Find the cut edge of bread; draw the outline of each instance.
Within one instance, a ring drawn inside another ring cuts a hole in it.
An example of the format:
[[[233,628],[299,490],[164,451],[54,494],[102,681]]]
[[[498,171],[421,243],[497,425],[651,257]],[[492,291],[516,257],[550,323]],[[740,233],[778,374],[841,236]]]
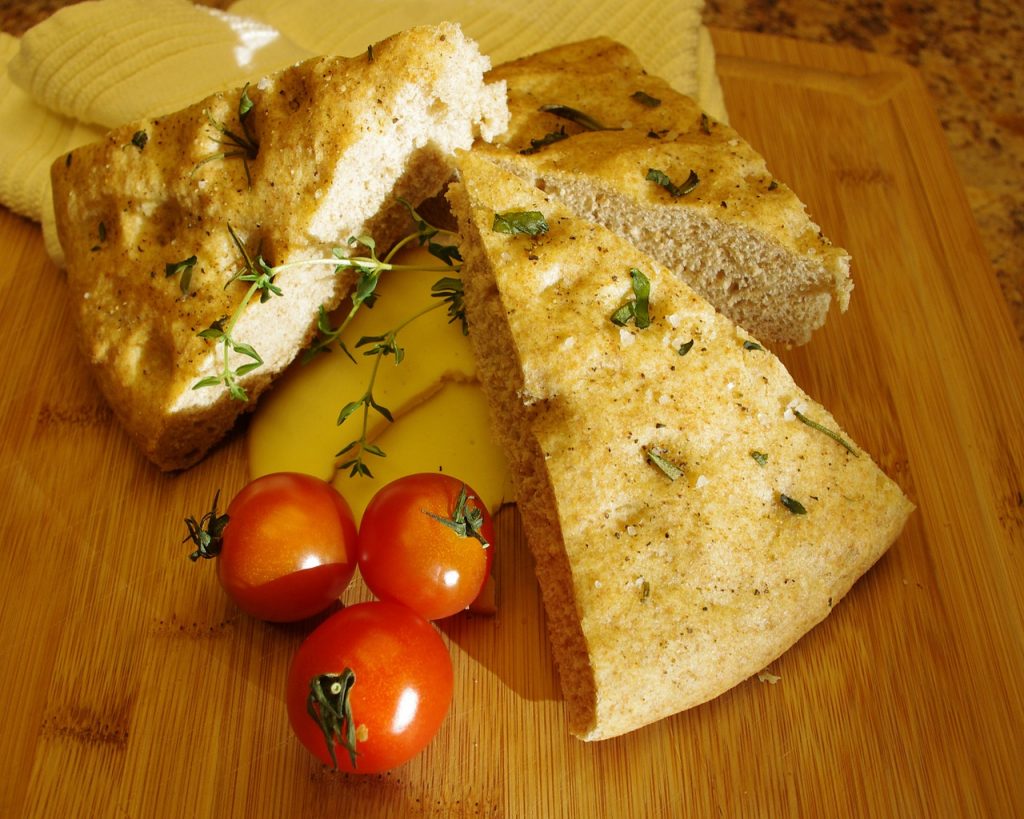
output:
[[[580,217],[603,225],[670,269],[729,318],[768,344],[790,347],[809,343],[814,332],[824,326],[833,306],[841,312],[847,311],[853,286],[850,276],[850,255],[845,251],[819,239],[820,229],[808,220],[801,227],[804,233],[814,234],[814,247],[797,248],[751,220],[724,219],[712,209],[673,202],[662,202],[638,196],[603,178],[543,166],[510,152],[494,150],[491,157],[526,181],[557,198]],[[777,195],[788,197],[790,206],[803,215],[802,203],[786,188],[776,182]]]

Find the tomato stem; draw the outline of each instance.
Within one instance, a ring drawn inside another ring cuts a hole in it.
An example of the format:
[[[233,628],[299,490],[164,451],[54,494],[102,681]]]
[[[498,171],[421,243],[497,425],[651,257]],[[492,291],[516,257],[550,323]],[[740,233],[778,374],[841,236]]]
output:
[[[423,510],[425,514],[456,532],[461,537],[473,537],[481,543],[483,548],[488,548],[489,544],[481,532],[484,520],[482,512],[477,508],[469,504],[469,500],[477,500],[474,496],[468,495],[466,485],[463,484],[456,500],[455,507],[450,517],[446,518],[427,510]]]
[[[323,733],[328,751],[335,768],[338,767],[335,746],[339,745],[347,750],[353,769],[357,767],[357,733],[350,700],[350,693],[356,681],[355,673],[347,666],[341,674],[333,673],[320,674],[310,679],[310,691],[307,701],[307,711]]]
[[[220,491],[218,490],[214,498],[211,511],[198,520],[193,517],[186,518],[185,523],[189,532],[182,542],[192,541],[198,548],[188,556],[194,562],[201,558],[212,559],[220,553],[223,541],[223,533],[229,521],[228,514],[218,515],[217,508]]]

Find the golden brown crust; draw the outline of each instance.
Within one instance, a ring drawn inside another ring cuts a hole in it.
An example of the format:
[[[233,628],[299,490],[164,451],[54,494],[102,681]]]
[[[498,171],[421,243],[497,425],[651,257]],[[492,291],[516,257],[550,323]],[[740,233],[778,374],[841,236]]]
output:
[[[516,481],[517,499],[538,572],[573,732],[588,740],[614,736],[712,698],[763,668],[824,617],[897,536],[912,506],[859,447],[852,453],[831,437],[800,422],[794,409],[849,440],[832,416],[797,386],[777,358],[708,304],[668,270],[598,224],[579,219],[557,201],[502,170],[475,151],[459,158],[460,182],[448,191],[462,230],[466,303],[479,371]],[[616,326],[609,317],[633,296],[630,269],[640,269],[651,281],[650,327]],[[541,210],[551,229],[540,237],[504,235],[491,230],[494,214],[510,210]],[[657,466],[651,452],[682,471],[675,479]],[[782,495],[799,501],[807,513],[798,514],[782,502]]]
[[[489,76],[507,81],[512,115],[509,130],[489,150],[511,170],[557,196],[581,216],[601,222],[671,268],[725,314],[767,342],[803,344],[826,319],[832,301],[845,311],[851,290],[848,254],[825,238],[793,191],[772,175],[761,156],[729,126],[702,113],[696,103],[644,71],[638,59],[622,45],[603,37],[544,52],[496,67]],[[567,105],[593,118],[604,130],[589,130],[570,119],[538,109],[551,104]],[[647,177],[653,168],[680,190],[693,178],[693,189],[682,195]],[[548,143],[551,134],[566,136]]]
[[[556,47],[495,66],[488,74],[488,79],[507,82],[510,117],[509,129],[496,142],[514,151],[530,149],[533,141],[563,128],[568,135],[583,133],[585,129],[573,121],[540,109],[549,105],[567,106],[588,114],[604,127],[634,129],[647,133],[686,133],[701,128],[702,111],[694,100],[676,91],[660,77],[647,74],[637,56],[626,46],[608,37],[597,37]],[[637,96],[638,92],[660,102],[655,106]]]
[[[293,267],[276,280],[284,295],[248,307],[235,329],[236,338],[255,347],[265,363],[242,380],[251,400],[245,403],[229,399],[222,388],[192,389],[196,382],[219,371],[221,349],[196,334],[234,313],[250,284],[233,280],[243,261],[228,230],[229,224],[254,259],[261,255],[272,265],[331,256],[333,247],[348,248],[349,237],[370,234],[384,250],[410,225],[397,196],[416,202],[439,191],[451,173],[450,152],[503,129],[508,121],[502,86],[482,82],[489,62],[453,23],[403,31],[354,58],[315,58],[270,76],[246,90],[254,106],[246,121],[260,146],[255,157],[210,159],[225,150],[216,123],[242,133],[238,112],[242,89],[215,95],[173,115],[127,125],[55,162],[52,171],[57,230],[65,255],[80,340],[109,404],[148,457],[164,469],[184,468],[195,462],[223,435],[312,336],[320,304],[330,309],[346,294],[354,277],[322,264]],[[196,256],[190,287],[182,293],[180,275],[166,276],[166,267]],[[233,367],[250,360],[235,356]]]

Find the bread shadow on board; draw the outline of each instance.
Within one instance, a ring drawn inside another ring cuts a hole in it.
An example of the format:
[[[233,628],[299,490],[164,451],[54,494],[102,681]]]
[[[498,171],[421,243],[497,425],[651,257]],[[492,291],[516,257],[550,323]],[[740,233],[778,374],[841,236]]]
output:
[[[534,572],[534,562],[523,535],[518,511],[514,505],[504,505],[495,516],[495,550],[492,574],[495,582],[496,612],[492,614],[461,613],[437,622],[437,626],[450,640],[455,662],[470,661],[497,677],[500,682],[521,698],[532,701],[553,701],[562,699],[556,667],[550,648],[540,591]]]

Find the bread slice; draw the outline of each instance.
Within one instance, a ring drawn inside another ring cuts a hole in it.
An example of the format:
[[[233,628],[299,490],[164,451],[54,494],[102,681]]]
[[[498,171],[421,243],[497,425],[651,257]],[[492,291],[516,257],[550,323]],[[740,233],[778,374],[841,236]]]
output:
[[[518,506],[536,567],[572,733],[588,740],[612,737],[713,698],[762,669],[823,618],[895,539],[912,507],[900,490],[849,437],[831,415],[797,386],[778,359],[665,268],[608,229],[576,216],[564,205],[472,151],[458,156],[459,181],[447,192],[461,230],[466,311],[479,374],[513,475]],[[539,211],[550,228],[539,236],[496,232],[495,215]],[[649,326],[638,327],[642,299],[634,290],[634,268],[649,280]]]
[[[244,90],[216,94],[178,113],[117,128],[102,141],[77,149],[54,163],[52,171],[57,230],[67,262],[67,276],[80,340],[104,395],[130,434],[152,461],[164,470],[187,468],[203,456],[313,336],[320,305],[333,308],[349,291],[355,276],[326,264],[297,265],[274,278],[283,295],[250,304],[233,328],[232,338],[255,349],[264,363],[240,379],[249,401],[233,400],[223,386],[193,389],[197,382],[221,372],[223,347],[199,334],[219,321],[225,327],[251,284],[234,278],[245,266],[231,230],[253,261],[261,255],[271,266],[332,257],[332,248],[365,256],[366,248],[348,245],[349,238],[372,235],[381,253],[413,225],[399,198],[415,203],[438,192],[450,176],[452,152],[505,130],[508,116],[503,83],[483,81],[490,62],[454,23],[410,29],[376,44],[354,58],[324,57],[302,62],[244,89],[252,105],[244,121],[259,145],[254,157],[210,158],[225,150],[221,126],[242,136],[240,104]],[[180,263],[194,257],[195,263],[183,286]],[[254,361],[250,356],[232,354],[232,369]]]
[[[763,158],[728,125],[704,114],[694,102],[644,70],[636,56],[624,46],[604,37],[554,49],[495,67],[488,77],[508,83],[511,126],[495,143],[507,149],[501,156],[507,168],[555,195],[579,215],[600,222],[674,270],[722,312],[768,344],[803,345],[826,320],[832,301],[845,311],[852,287],[848,254],[826,239],[794,192],[770,172]],[[555,113],[540,109],[553,105],[563,107]],[[584,126],[574,112],[585,114]]]

